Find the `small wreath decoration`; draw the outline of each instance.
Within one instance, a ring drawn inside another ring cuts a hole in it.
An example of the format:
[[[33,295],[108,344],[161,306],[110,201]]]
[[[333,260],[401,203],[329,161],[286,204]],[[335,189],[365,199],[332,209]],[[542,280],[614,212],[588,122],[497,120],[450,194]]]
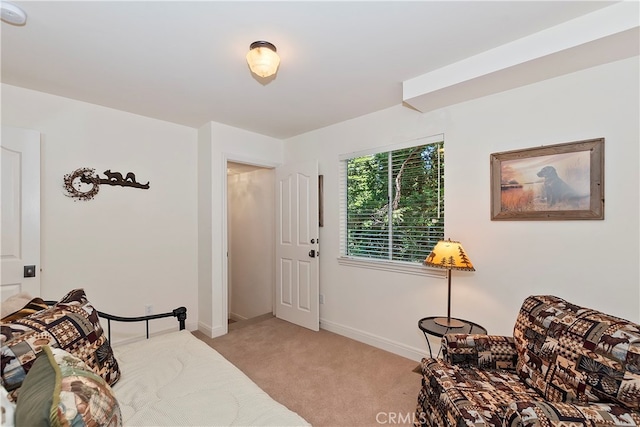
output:
[[[95,175],[95,169],[89,168],[79,168],[72,173],[64,175],[64,187],[67,193],[66,196],[85,201],[93,199],[99,191],[99,179],[97,175]],[[82,190],[82,184],[92,184],[88,191],[84,191]]]

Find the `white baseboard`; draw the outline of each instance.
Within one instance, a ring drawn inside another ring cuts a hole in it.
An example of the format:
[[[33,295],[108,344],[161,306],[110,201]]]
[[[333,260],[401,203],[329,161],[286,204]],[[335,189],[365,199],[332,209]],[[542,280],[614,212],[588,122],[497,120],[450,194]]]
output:
[[[193,331],[198,329],[198,322],[187,322],[189,321],[185,322],[185,329],[190,330],[188,331]]]
[[[320,319],[320,328],[355,340],[390,352],[412,360],[419,361],[427,355],[424,349],[416,348],[363,331],[326,320]]]
[[[233,312],[229,313],[229,318],[232,320],[237,321],[241,321],[249,319],[236,313],[231,313]]]
[[[212,336],[212,327],[202,322],[198,322],[197,326],[197,330],[198,330],[207,336],[210,337]]]
[[[198,327],[196,328],[207,336],[213,338],[224,335],[227,333],[226,329],[221,326],[219,327],[215,327],[215,328],[210,325],[205,324],[202,322],[198,322]]]

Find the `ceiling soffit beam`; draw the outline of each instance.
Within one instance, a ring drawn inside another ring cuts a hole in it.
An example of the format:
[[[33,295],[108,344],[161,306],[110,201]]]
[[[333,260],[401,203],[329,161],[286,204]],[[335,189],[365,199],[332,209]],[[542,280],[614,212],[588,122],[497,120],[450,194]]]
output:
[[[425,112],[544,80],[606,63],[640,55],[640,29],[639,24],[640,2],[626,1],[599,10],[556,26],[403,82],[403,100],[405,104],[421,112]]]

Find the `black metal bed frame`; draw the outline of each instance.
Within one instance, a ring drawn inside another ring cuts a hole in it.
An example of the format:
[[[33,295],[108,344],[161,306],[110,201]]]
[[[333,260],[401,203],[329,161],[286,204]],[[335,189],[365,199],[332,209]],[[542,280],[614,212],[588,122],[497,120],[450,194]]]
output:
[[[110,332],[112,320],[118,322],[139,322],[144,321],[146,324],[146,338],[149,339],[149,320],[172,317],[176,317],[179,323],[179,330],[185,330],[185,323],[187,316],[187,309],[184,307],[179,307],[170,312],[134,317],[128,317],[118,316],[102,312],[97,310],[98,316],[107,320],[107,336],[110,343],[111,341],[111,336]],[[55,305],[58,301],[45,301],[46,304],[50,306]]]

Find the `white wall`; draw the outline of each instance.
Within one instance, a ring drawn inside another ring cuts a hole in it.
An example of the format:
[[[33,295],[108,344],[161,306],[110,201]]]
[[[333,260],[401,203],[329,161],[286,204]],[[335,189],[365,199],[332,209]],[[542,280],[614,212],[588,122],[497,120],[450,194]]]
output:
[[[230,307],[229,319],[242,320],[272,312],[275,277],[275,173],[273,169],[258,169],[258,170],[228,176],[229,268],[228,276]]]
[[[476,268],[476,272],[453,272],[452,315],[477,322],[495,334],[511,334],[518,309],[523,299],[529,294],[552,294],[635,321],[640,321],[639,226],[639,112],[638,56],[424,114],[398,106],[286,140],[286,162],[294,162],[317,158],[324,178],[325,227],[321,228],[320,288],[325,297],[320,314],[322,327],[416,359],[424,354],[427,345],[416,324],[421,317],[446,314],[446,280],[339,265],[338,160],[340,154],[441,133],[445,134],[446,236],[461,241]],[[601,221],[490,221],[490,153],[587,139],[605,137],[605,219]]]
[[[144,304],[152,304],[156,313],[170,311],[181,304],[188,308],[188,328],[195,329],[197,317],[196,174],[196,130],[190,128],[77,101],[2,84],[2,124],[36,130],[42,133],[41,154],[41,225],[42,295],[48,299],[58,299],[73,288],[83,287],[89,299],[100,310],[124,316],[144,315]],[[96,197],[89,201],[77,201],[64,195],[62,177],[81,167],[94,168],[102,177],[104,171],[134,172],[139,183],[151,182],[148,190],[102,185]],[[162,320],[158,328],[172,328],[176,322]],[[124,339],[128,334],[114,334],[113,340]]]
[[[204,188],[210,185],[210,191],[198,191],[198,249],[199,253],[198,276],[198,285],[201,307],[198,328],[206,334],[212,337],[227,333],[228,303],[227,272],[227,178],[226,169],[227,161],[232,161],[260,166],[274,167],[282,163],[284,156],[284,143],[276,139],[218,123],[211,122],[198,130],[198,186]]]
[[[636,57],[423,114],[398,106],[293,138],[285,142],[213,122],[197,130],[106,108],[2,84],[2,124],[37,130],[43,134],[42,165],[42,290],[45,298],[56,299],[72,287],[83,286],[98,308],[124,315],[140,315],[145,303],[153,303],[157,311],[170,310],[177,303],[188,307],[190,329],[197,318],[199,328],[213,336],[226,333],[226,160],[269,166],[317,158],[324,181],[325,226],[320,229],[321,244],[320,275],[325,304],[321,305],[321,326],[418,360],[427,348],[416,322],[423,316],[442,314],[446,308],[446,284],[445,280],[338,265],[338,155],[439,133],[446,135],[446,235],[462,241],[477,270],[472,273],[454,272],[452,314],[478,322],[494,333],[510,333],[521,301],[528,294],[549,293],[636,321],[640,321],[639,226],[639,112],[638,61]],[[605,137],[605,221],[491,222],[489,201],[489,153],[593,138]],[[136,173],[139,180],[151,181],[150,191],[106,186],[92,202],[75,202],[62,194],[62,176],[83,166]]]

